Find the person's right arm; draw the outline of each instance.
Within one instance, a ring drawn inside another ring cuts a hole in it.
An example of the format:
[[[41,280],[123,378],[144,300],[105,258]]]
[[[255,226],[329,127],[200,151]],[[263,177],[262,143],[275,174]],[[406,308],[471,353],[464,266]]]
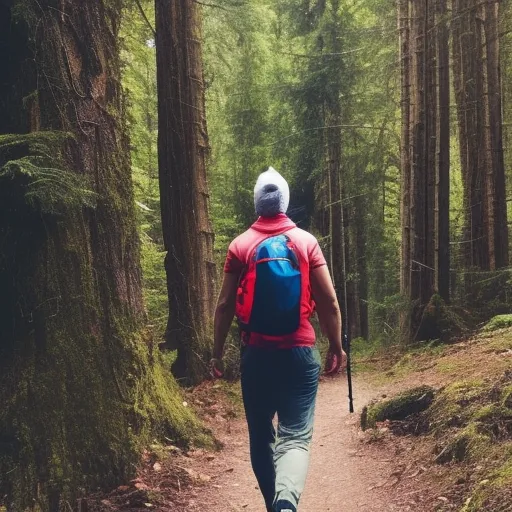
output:
[[[311,270],[310,277],[313,297],[315,301],[317,312],[322,330],[329,340],[329,351],[327,356],[326,369],[326,373],[332,374],[337,373],[340,369],[345,367],[347,359],[345,353],[342,349],[342,321],[340,309],[334,288],[327,265],[323,265]]]

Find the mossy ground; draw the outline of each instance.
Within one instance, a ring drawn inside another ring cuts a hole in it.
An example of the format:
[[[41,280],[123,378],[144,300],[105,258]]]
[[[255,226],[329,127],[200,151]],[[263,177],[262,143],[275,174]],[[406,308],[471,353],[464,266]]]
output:
[[[494,317],[487,323],[483,329],[484,332],[490,332],[499,329],[505,328],[512,327],[512,314],[504,314],[502,315],[498,315]]]
[[[418,382],[426,382],[434,385],[437,390],[431,406],[423,412],[396,423],[400,428],[394,428],[393,421],[388,425],[393,433],[420,435],[416,444],[421,441],[422,450],[417,450],[424,459],[414,462],[426,465],[431,464],[439,469],[431,470],[439,480],[439,475],[445,474],[444,483],[432,481],[430,485],[454,490],[450,500],[460,503],[460,512],[508,512],[512,510],[512,390],[512,329],[502,328],[501,320],[499,330],[484,330],[473,338],[454,344],[417,348],[401,357],[375,378],[376,382],[402,387],[408,383],[411,387]],[[381,421],[390,415],[381,414],[393,400],[388,400],[367,411],[368,418],[377,415]],[[454,508],[443,508],[441,503],[436,510],[454,510]],[[407,422],[416,427],[408,429]]]
[[[405,391],[390,399],[377,402],[368,406],[364,428],[374,428],[377,422],[381,422],[387,420],[402,420],[411,415],[416,414],[428,408],[434,399],[434,389],[429,386],[421,386]]]

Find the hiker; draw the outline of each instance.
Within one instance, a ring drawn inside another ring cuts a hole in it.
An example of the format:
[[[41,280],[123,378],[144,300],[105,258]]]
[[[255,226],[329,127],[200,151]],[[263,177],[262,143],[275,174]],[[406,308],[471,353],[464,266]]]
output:
[[[309,319],[316,307],[321,327],[330,344],[325,367],[326,374],[337,374],[347,361],[341,343],[341,313],[325,259],[315,237],[295,225],[286,215],[289,202],[289,188],[285,179],[273,167],[259,176],[254,189],[254,202],[258,220],[230,244],[224,268],[224,278],[215,314],[213,358],[211,364],[212,376],[221,377],[223,370],[222,360],[225,341],[235,313],[239,323],[242,340],[241,363],[241,384],[250,440],[251,463],[268,512],[296,512],[299,500],[304,488],[309,462],[315,403],[321,366],[315,345],[315,333]],[[277,438],[273,423],[275,413],[278,417]]]

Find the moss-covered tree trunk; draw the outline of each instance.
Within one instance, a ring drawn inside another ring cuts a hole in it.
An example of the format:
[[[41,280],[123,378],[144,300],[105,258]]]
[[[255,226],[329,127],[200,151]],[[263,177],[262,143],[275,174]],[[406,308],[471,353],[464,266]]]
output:
[[[156,26],[157,74],[159,113],[159,132],[158,145],[160,188],[164,244],[167,254],[165,262],[169,303],[169,317],[166,334],[166,347],[179,351],[173,367],[174,375],[188,383],[195,383],[203,378],[207,369],[205,359],[213,314],[215,269],[213,258],[213,234],[208,209],[208,189],[206,175],[206,157],[208,149],[205,114],[199,7],[193,0],[156,0]]]
[[[0,134],[0,193],[0,420],[0,505],[4,497],[13,510],[37,509],[57,511],[62,496],[70,503],[83,489],[116,485],[132,473],[137,454],[137,441],[159,413],[167,391],[168,405],[180,407],[161,376],[147,370],[152,366],[149,348],[134,336],[143,319],[138,239],[134,216],[128,145],[124,127],[117,37],[122,1],[83,0],[16,0],[0,3]],[[160,385],[159,404],[149,398],[146,391],[157,394],[156,376]],[[169,425],[174,421],[169,412]]]

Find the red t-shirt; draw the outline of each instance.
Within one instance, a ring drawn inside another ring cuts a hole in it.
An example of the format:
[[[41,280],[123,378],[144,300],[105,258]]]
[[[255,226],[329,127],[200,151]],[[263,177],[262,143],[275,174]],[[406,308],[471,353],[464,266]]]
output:
[[[245,268],[256,247],[266,238],[286,232],[286,234],[295,245],[303,260],[309,262],[309,270],[325,265],[326,261],[315,237],[309,233],[299,228],[283,213],[271,218],[261,217],[245,232],[232,241],[229,247],[223,272],[241,274]],[[302,295],[300,326],[294,333],[278,337],[264,335],[256,333],[250,333],[244,341],[249,345],[268,346],[283,348],[294,346],[312,346],[315,342],[315,332],[309,320],[313,312],[313,304],[311,296],[310,280],[309,276],[303,276],[308,292]]]

